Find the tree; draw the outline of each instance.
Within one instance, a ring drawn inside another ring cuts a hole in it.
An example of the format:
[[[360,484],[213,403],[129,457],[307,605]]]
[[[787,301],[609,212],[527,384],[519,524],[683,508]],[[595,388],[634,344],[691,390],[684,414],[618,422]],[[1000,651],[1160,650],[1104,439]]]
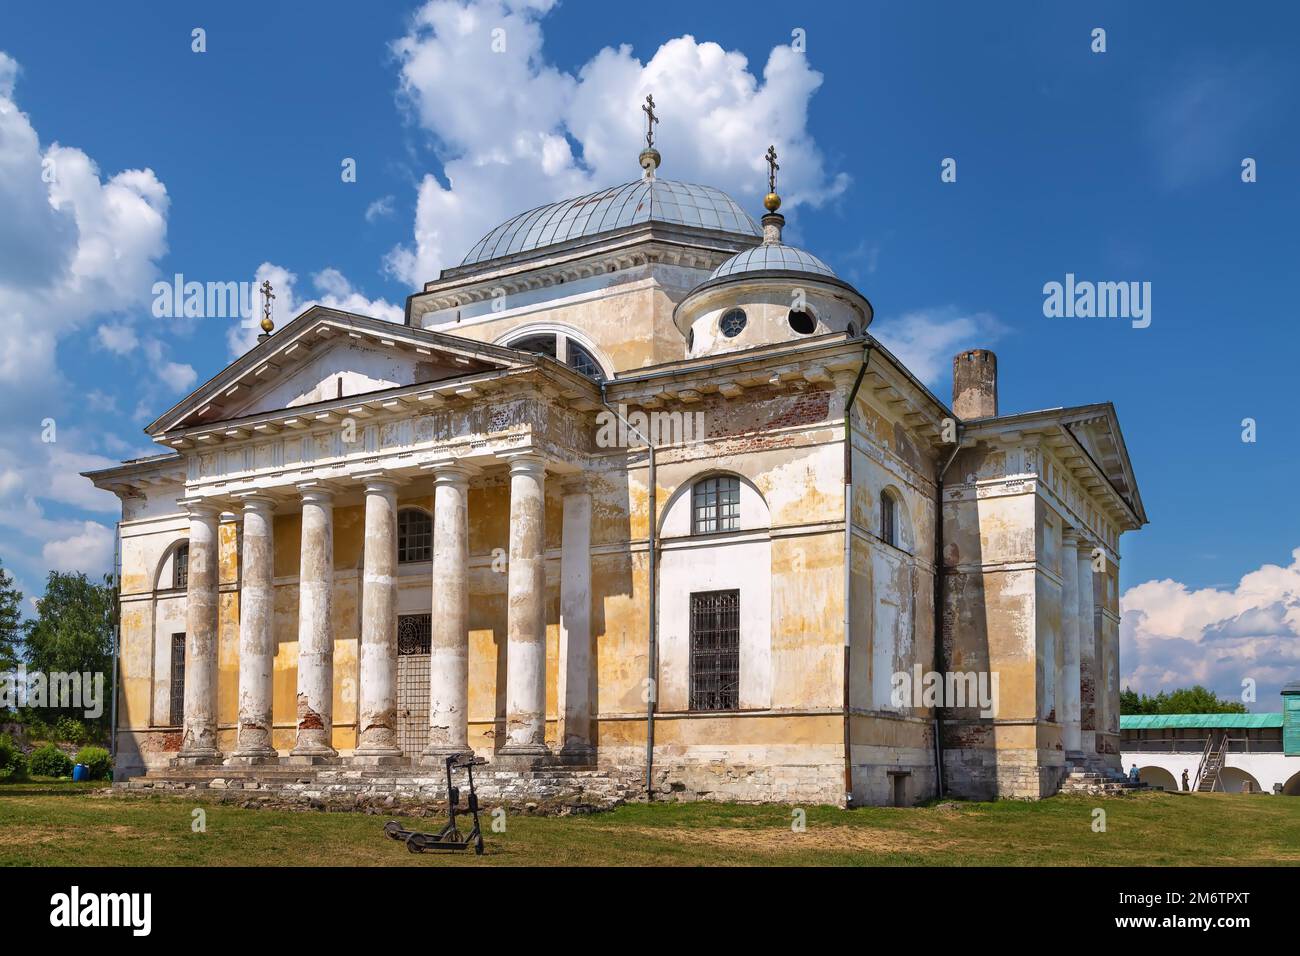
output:
[[[0,561],[0,671],[14,670],[22,657],[23,631],[21,612],[22,593],[14,586],[12,577]]]
[[[37,617],[27,622],[25,635],[26,659],[29,671],[102,674],[104,701],[111,694],[113,621],[116,615],[116,591],[107,575],[102,585],[91,582],[84,573],[69,573],[50,571],[44,596],[36,602]],[[107,705],[98,720],[102,725],[108,722]],[[66,710],[62,713],[79,717],[83,713]]]
[[[1120,694],[1121,714],[1191,714],[1244,713],[1248,711],[1243,703],[1220,698],[1215,693],[1200,685],[1167,692],[1161,691],[1154,696],[1138,693],[1127,687]]]

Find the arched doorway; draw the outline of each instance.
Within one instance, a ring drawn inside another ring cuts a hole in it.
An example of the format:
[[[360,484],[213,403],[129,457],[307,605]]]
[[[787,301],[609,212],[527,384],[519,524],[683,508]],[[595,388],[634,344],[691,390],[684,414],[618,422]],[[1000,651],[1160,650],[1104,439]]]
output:
[[[1288,779],[1284,785],[1282,790],[1282,794],[1288,796],[1300,796],[1300,771]]]
[[[1180,788],[1178,782],[1172,773],[1163,767],[1155,766],[1148,766],[1139,769],[1139,780],[1153,788],[1160,789],[1170,792],[1177,792]]]
[[[1257,793],[1262,792],[1259,784],[1254,776],[1245,771],[1235,767],[1224,767],[1220,772],[1218,789],[1228,793],[1235,793],[1248,792]]]

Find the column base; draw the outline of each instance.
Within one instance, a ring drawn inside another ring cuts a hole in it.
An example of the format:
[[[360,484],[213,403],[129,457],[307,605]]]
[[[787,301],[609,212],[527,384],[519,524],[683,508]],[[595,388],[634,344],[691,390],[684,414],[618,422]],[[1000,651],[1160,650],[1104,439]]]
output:
[[[352,765],[380,767],[387,766],[404,766],[409,764],[409,760],[404,753],[399,750],[393,751],[378,751],[354,752],[349,761]]]
[[[594,766],[596,762],[596,752],[594,747],[587,745],[565,744],[554,755],[555,761],[562,765],[569,766]]]
[[[544,766],[554,765],[556,761],[555,755],[544,745],[508,745],[497,752],[492,761],[492,766],[498,769],[513,770],[529,770]]]
[[[236,752],[232,754],[224,761],[224,765],[233,767],[244,766],[274,765],[279,763],[279,753],[274,750],[258,750],[260,751]]]
[[[413,760],[419,766],[444,766],[448,757],[463,755],[474,755],[471,747],[467,746],[446,745],[427,748]]]
[[[337,752],[331,748],[296,751],[291,752],[286,761],[289,765],[298,766],[308,766],[338,764],[342,761]]]
[[[189,767],[221,765],[223,761],[223,755],[218,751],[213,750],[209,752],[199,752],[181,753],[170,759],[170,765],[174,767]]]

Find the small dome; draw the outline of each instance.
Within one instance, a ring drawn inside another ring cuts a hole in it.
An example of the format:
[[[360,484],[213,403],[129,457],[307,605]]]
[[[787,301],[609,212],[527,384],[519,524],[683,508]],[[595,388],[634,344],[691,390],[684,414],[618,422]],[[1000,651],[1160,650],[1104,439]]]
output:
[[[709,277],[714,279],[746,273],[769,271],[800,272],[832,278],[837,278],[832,270],[818,258],[802,249],[777,242],[767,242],[757,247],[741,252],[720,264]]]
[[[633,225],[651,221],[707,229],[753,237],[762,235],[754,221],[730,196],[716,188],[661,179],[642,179],[633,182],[544,206],[519,214],[494,228],[477,243],[462,262],[463,266],[597,235]]]

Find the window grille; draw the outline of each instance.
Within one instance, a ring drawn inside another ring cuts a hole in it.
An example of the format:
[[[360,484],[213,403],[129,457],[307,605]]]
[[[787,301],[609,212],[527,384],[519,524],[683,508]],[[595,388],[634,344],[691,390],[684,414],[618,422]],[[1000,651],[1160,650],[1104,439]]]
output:
[[[399,615],[398,622],[398,699],[397,721],[398,745],[407,755],[420,754],[427,746],[429,734],[431,614]]]
[[[739,705],[739,590],[692,593],[690,603],[690,709],[694,711],[715,711],[736,710]]]
[[[185,633],[172,633],[171,638],[170,681],[170,703],[169,722],[170,726],[182,726],[184,717],[185,638]]]

